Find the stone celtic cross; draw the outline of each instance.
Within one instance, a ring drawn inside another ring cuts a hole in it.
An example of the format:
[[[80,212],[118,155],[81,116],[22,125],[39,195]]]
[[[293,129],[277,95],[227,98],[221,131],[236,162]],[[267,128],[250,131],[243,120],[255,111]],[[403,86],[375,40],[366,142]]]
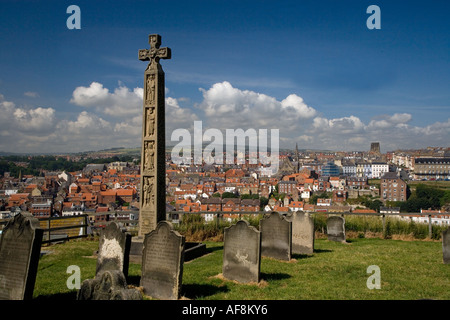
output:
[[[157,34],[150,34],[149,39],[150,49],[143,49],[139,50],[139,60],[144,61],[150,61],[144,73],[143,115],[142,130],[141,161],[140,211],[139,222],[139,236],[142,237],[156,228],[158,222],[166,219],[165,206],[166,208],[165,193],[165,84],[164,73],[159,62],[160,59],[171,59],[171,51],[168,47],[160,48],[161,42],[161,36]]]
[[[143,49],[139,50],[139,60],[144,61],[150,61],[150,62],[147,68],[148,70],[152,66],[156,67],[159,63],[159,59],[171,59],[171,49],[167,47],[160,48],[161,42],[161,36],[157,34],[151,34],[149,38],[150,49]]]

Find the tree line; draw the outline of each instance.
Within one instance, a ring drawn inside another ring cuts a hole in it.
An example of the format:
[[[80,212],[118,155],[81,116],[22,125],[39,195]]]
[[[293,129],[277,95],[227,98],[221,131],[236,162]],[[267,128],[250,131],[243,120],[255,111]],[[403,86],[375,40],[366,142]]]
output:
[[[10,172],[11,177],[18,178],[20,174],[38,176],[43,175],[43,171],[69,171],[67,172],[79,171],[86,167],[87,164],[105,164],[118,161],[127,162],[132,162],[134,157],[127,155],[122,155],[99,159],[87,158],[77,161],[69,160],[63,157],[58,157],[50,155],[40,156],[25,156],[11,155],[0,157],[0,175],[3,176],[5,172]],[[24,165],[19,165],[16,163],[24,163]]]

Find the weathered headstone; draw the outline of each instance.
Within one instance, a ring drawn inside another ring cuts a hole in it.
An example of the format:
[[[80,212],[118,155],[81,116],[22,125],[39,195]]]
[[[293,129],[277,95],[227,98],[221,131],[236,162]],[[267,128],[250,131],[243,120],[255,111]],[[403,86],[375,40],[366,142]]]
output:
[[[142,300],[142,295],[138,289],[132,288],[128,288],[125,277],[122,271],[118,270],[103,270],[96,274],[95,278],[86,280],[82,282],[80,289],[77,294],[77,300]]]
[[[338,242],[344,242],[346,241],[345,228],[345,220],[343,217],[337,216],[331,216],[327,218],[327,234],[328,240]]]
[[[260,278],[261,244],[261,232],[249,225],[247,221],[240,220],[234,225],[224,229],[224,240],[223,263],[223,275],[226,279],[233,280],[243,283],[255,282],[258,283]]]
[[[139,225],[139,236],[142,237],[151,231],[155,229],[159,221],[165,220],[166,195],[165,184],[166,175],[165,170],[165,79],[163,70],[159,62],[160,59],[171,59],[171,49],[166,47],[160,49],[161,41],[161,36],[157,34],[150,34],[149,39],[150,49],[145,49],[139,50],[139,59],[143,61],[150,61],[144,73],[143,117],[142,130],[141,164],[140,202]]]
[[[129,256],[131,241],[131,234],[122,231],[116,222],[111,222],[102,231],[100,235],[98,255],[97,261],[96,274],[105,270],[121,270],[126,278],[128,274]]]
[[[444,264],[450,264],[450,226],[449,228],[443,231],[442,234],[442,242],[443,256],[443,260]]]
[[[39,228],[39,220],[29,215],[20,213],[9,220],[2,232],[0,240],[0,300],[23,300],[32,298],[37,272],[43,234],[43,230]]]
[[[145,294],[158,299],[170,299],[174,300],[179,299],[182,282],[182,278],[184,258],[185,237],[174,231],[171,223],[166,221],[162,221],[158,223],[157,228],[146,235],[144,241],[141,278],[141,284]]]
[[[314,248],[314,219],[307,213],[297,211],[286,217],[287,220],[292,222],[292,254],[302,254],[309,255],[313,254]]]
[[[289,261],[291,259],[292,245],[292,222],[288,221],[276,212],[272,212],[268,217],[264,217],[260,222],[260,228],[262,240],[261,251],[262,256],[271,257],[276,259]]]

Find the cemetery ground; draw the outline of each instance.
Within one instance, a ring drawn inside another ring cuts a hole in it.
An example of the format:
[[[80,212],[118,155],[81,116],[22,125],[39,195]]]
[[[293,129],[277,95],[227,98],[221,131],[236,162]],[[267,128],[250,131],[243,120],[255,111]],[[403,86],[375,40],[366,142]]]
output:
[[[347,238],[347,243],[339,243],[316,238],[312,255],[293,255],[291,261],[283,261],[262,257],[261,262],[261,279],[259,283],[243,284],[224,279],[222,275],[223,242],[205,241],[208,254],[184,263],[181,293],[182,299],[191,300],[371,300],[414,300],[421,299],[450,300],[450,266],[442,263],[442,241],[428,241],[422,240],[408,241],[374,238]],[[68,289],[66,282],[70,275],[66,269],[71,265],[79,266],[81,271],[81,281],[95,277],[96,261],[95,252],[98,248],[98,238],[90,238],[42,247],[33,298],[37,300],[76,300],[76,289]],[[367,268],[372,265],[380,267],[381,289],[369,289],[366,284],[372,273],[367,273]],[[142,265],[130,262],[128,285],[138,287]]]

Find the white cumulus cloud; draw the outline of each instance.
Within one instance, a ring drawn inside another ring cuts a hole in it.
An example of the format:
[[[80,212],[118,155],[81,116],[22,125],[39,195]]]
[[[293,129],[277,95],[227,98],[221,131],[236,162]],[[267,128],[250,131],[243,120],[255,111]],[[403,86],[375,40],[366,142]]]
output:
[[[112,116],[121,117],[125,115],[135,115],[142,111],[143,88],[135,88],[131,90],[125,86],[121,85],[112,92],[111,92],[100,83],[96,82],[92,82],[89,87],[79,86],[73,92],[70,102],[79,106],[89,108],[93,107],[97,111]]]
[[[203,100],[198,106],[204,113],[208,123],[211,127],[222,128],[275,128],[281,125],[284,127],[290,127],[297,125],[297,121],[313,117],[316,113],[315,109],[306,105],[301,97],[294,94],[290,95],[280,102],[275,98],[262,93],[234,88],[228,81],[214,84],[209,90],[200,89],[203,95]]]
[[[332,119],[328,119],[321,117],[317,117],[313,119],[313,126],[317,133],[326,132],[324,133],[333,132],[339,134],[349,134],[360,133],[365,130],[365,126],[359,118],[352,115],[353,116]]]
[[[303,118],[310,118],[316,115],[318,113],[314,108],[310,107],[304,103],[303,99],[295,94],[290,94],[287,98],[281,101],[281,107],[285,114],[294,116],[296,119]]]
[[[25,109],[17,108],[14,112],[14,120],[20,129],[29,132],[41,133],[52,131],[54,127],[56,119],[55,116],[55,110],[52,108],[46,108],[38,107],[38,108],[26,110]]]
[[[386,115],[378,117],[378,119],[371,120],[368,125],[369,128],[376,129],[385,129],[393,126],[404,127],[408,125],[406,124],[412,120],[412,115],[407,113],[395,113],[394,115],[390,116],[391,115]]]

